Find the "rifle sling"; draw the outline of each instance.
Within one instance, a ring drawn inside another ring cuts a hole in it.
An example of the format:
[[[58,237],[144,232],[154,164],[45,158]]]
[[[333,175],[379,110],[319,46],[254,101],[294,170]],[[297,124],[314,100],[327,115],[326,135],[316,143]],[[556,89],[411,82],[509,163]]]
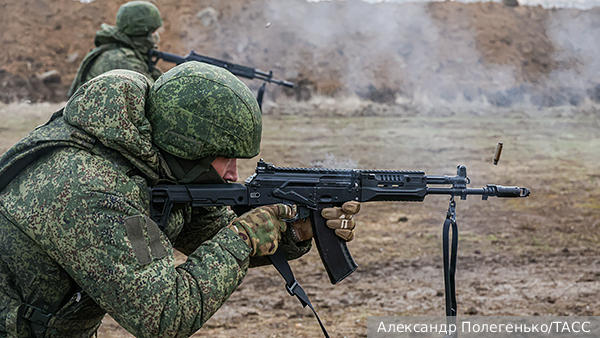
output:
[[[296,280],[285,256],[282,250],[277,250],[275,254],[268,256],[274,266],[282,276],[286,282],[286,289],[291,296],[296,296],[301,303],[303,307],[309,306],[316,318],[326,338],[330,338],[327,331],[311,303],[306,293]]]
[[[454,202],[452,199],[448,212],[447,217],[443,225],[443,251],[444,273],[445,297],[445,302],[447,322],[449,326],[452,324],[456,325],[457,306],[455,284],[455,279],[458,243],[458,227],[455,218]],[[449,335],[445,335],[444,338],[454,338],[458,337],[457,331]],[[452,230],[452,237],[450,243],[450,230]]]
[[[458,247],[458,227],[455,218],[455,205],[452,201],[445,221],[443,225],[443,251],[444,273],[445,297],[446,315],[448,325],[456,325],[457,305],[456,297],[455,280],[456,266]],[[268,257],[286,282],[286,288],[289,294],[297,297],[304,308],[308,305],[315,315],[326,338],[330,338],[322,322],[316,312],[303,288],[297,282],[283,252],[279,249],[275,254]],[[445,335],[444,338],[458,338],[457,332],[454,332],[450,335]],[[452,237],[450,240],[450,230],[452,230]]]
[[[266,87],[266,82],[263,82],[263,83],[259,88],[257,95],[257,100],[259,107],[262,113],[262,104],[265,91]]]

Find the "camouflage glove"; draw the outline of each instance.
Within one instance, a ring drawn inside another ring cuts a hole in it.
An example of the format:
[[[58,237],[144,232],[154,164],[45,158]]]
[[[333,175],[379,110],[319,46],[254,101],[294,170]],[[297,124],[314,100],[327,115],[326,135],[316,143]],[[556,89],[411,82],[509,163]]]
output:
[[[277,250],[279,242],[281,238],[281,232],[285,231],[287,227],[284,219],[290,219],[295,217],[297,213],[296,207],[282,204],[277,204],[260,207],[252,210],[235,219],[228,227],[240,235],[240,236],[252,250],[249,256],[262,256],[274,254]]]
[[[350,201],[343,204],[341,208],[339,207],[326,208],[322,210],[321,215],[327,220],[326,223],[328,227],[335,230],[335,234],[346,241],[351,241],[354,237],[354,229],[357,223],[351,218],[360,211],[361,203],[354,201]],[[295,242],[305,241],[313,237],[311,222],[308,220],[297,220],[290,224],[290,231]]]

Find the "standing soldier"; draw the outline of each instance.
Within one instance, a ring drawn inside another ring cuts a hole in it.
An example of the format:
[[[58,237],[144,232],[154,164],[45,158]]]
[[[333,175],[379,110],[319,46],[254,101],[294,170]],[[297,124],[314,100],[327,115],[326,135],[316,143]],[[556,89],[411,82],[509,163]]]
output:
[[[116,26],[101,24],[101,30],[97,31],[94,42],[96,47],[86,55],[79,67],[68,94],[70,98],[82,84],[91,79],[110,70],[117,69],[125,69],[139,72],[154,81],[162,74],[156,67],[149,71],[148,62],[148,52],[157,46],[159,39],[157,29],[161,27],[163,23],[160,12],[154,4],[144,1],[132,1],[120,6],[116,16]]]

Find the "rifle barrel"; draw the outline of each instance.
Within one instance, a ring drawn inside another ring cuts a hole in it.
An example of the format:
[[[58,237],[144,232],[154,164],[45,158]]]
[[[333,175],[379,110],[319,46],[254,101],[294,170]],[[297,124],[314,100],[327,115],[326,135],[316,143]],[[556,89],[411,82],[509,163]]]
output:
[[[483,197],[483,199],[487,199],[487,197],[492,196],[503,198],[507,198],[526,197],[530,195],[530,191],[528,188],[513,186],[489,185],[483,188],[437,188],[427,187],[427,194],[438,195],[442,194],[447,195],[466,197],[468,195],[479,195]]]

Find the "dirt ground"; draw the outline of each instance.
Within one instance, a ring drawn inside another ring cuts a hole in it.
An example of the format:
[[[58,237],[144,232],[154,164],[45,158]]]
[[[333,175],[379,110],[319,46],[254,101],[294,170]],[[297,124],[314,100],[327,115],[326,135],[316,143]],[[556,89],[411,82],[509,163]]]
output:
[[[255,159],[240,163],[240,178],[250,175],[259,157],[280,166],[319,166],[382,169],[424,170],[428,174],[454,175],[458,164],[466,164],[473,188],[491,184],[518,185],[531,188],[531,196],[521,200],[493,199],[483,201],[475,197],[457,203],[458,223],[460,231],[457,282],[459,315],[600,315],[600,241],[598,237],[600,224],[600,162],[597,149],[600,145],[600,125],[597,108],[551,108],[540,110],[501,109],[493,106],[476,110],[444,110],[419,114],[405,106],[375,104],[366,101],[314,98],[306,102],[280,100],[265,112],[262,153]],[[348,245],[360,268],[337,286],[330,284],[316,250],[291,264],[333,337],[366,337],[366,317],[384,315],[444,315],[441,249],[441,228],[448,202],[446,197],[429,195],[423,203],[364,203],[355,240]],[[319,337],[320,330],[310,310],[301,308],[296,299],[288,296],[276,271],[271,266],[251,269],[241,286],[195,336],[214,337]],[[32,128],[41,123],[62,104],[0,104],[0,151],[4,151]],[[99,331],[99,337],[131,337],[108,316]],[[498,166],[491,164],[496,142],[504,142],[504,150]]]

